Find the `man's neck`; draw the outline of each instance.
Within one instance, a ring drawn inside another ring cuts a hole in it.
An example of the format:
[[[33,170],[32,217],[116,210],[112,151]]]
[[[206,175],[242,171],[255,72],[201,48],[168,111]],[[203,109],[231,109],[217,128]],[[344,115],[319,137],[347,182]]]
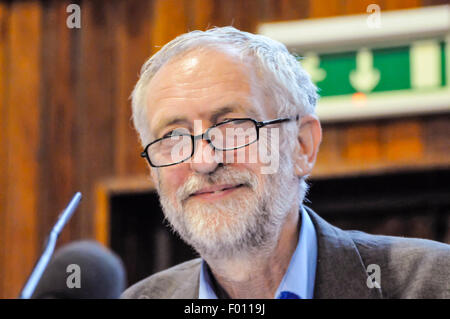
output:
[[[224,260],[213,260],[205,258],[217,282],[226,292],[232,298],[273,298],[278,287],[289,265],[292,256],[298,244],[299,232],[301,220],[299,214],[297,205],[288,215],[279,234],[278,240],[271,251],[263,255],[249,256],[241,256]]]

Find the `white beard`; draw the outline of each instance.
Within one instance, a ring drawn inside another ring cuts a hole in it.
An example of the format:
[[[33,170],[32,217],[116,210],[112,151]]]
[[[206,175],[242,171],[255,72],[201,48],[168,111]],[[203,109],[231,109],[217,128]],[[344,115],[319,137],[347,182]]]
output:
[[[158,191],[163,211],[173,230],[177,232],[181,238],[197,250],[201,256],[218,260],[242,255],[269,254],[275,247],[278,241],[280,231],[289,212],[299,195],[298,182],[293,174],[292,165],[287,159],[280,160],[280,167],[285,167],[278,174],[262,175],[261,186],[256,174],[248,170],[243,171],[226,165],[220,168],[211,176],[196,174],[191,176],[183,186],[177,191],[175,204],[174,205],[164,190],[164,185],[159,182]],[[225,198],[217,200],[213,203],[207,203],[195,198],[186,198],[191,194],[205,187],[219,184],[246,185],[235,190]]]

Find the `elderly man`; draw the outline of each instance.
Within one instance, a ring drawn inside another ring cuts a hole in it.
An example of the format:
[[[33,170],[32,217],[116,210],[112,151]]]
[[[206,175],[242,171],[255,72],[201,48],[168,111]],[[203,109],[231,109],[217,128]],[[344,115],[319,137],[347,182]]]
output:
[[[343,231],[327,223],[302,203],[307,189],[306,179],[313,169],[321,140],[321,125],[314,112],[317,99],[316,88],[298,62],[282,44],[265,37],[240,31],[231,27],[186,33],[171,41],[145,63],[139,80],[132,94],[133,119],[145,150],[141,155],[147,159],[165,216],[175,231],[200,254],[201,258],[189,261],[148,277],[125,291],[123,298],[367,298],[450,297],[450,249],[448,245],[426,240],[376,236],[354,231]]]

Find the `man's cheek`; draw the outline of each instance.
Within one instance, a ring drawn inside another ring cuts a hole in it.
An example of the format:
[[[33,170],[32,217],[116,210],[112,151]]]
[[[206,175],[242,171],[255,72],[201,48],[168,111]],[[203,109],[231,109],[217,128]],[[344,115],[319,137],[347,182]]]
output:
[[[167,167],[160,170],[160,178],[162,181],[166,190],[175,193],[184,184],[187,179],[188,175],[182,164],[177,165],[172,167]],[[181,165],[178,167],[176,166]]]

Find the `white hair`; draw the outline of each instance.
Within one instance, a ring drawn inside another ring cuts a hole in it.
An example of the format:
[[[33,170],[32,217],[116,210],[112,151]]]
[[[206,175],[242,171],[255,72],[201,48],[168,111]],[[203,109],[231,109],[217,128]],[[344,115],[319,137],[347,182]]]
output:
[[[289,52],[284,44],[264,36],[241,31],[231,26],[217,27],[204,31],[194,31],[180,35],[165,45],[155,54],[147,60],[141,69],[140,77],[131,95],[132,103],[133,122],[143,146],[149,143],[152,138],[148,121],[146,101],[148,84],[160,68],[172,59],[194,49],[209,48],[216,48],[222,50],[230,48],[237,52],[243,61],[250,61],[264,91],[266,95],[271,98],[278,117],[293,117],[297,115],[314,114],[318,98],[317,89],[307,72],[302,68],[300,62]],[[283,125],[281,130],[287,136],[298,136],[298,126],[292,125]],[[296,139],[286,138],[281,142],[292,149]],[[303,191],[303,197],[307,189],[305,178],[301,178],[301,187]]]

